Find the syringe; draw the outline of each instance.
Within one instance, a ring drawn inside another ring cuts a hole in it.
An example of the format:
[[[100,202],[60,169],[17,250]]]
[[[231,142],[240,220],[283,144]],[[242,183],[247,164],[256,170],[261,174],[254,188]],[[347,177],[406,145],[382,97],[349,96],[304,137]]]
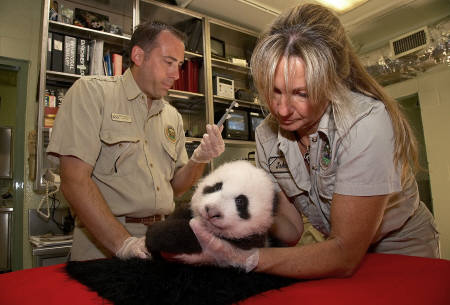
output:
[[[220,128],[222,126],[226,119],[230,118],[232,116],[229,113],[233,111],[232,108],[234,107],[238,107],[239,105],[236,101],[235,99],[227,109],[226,111],[219,121],[218,120],[217,126]]]

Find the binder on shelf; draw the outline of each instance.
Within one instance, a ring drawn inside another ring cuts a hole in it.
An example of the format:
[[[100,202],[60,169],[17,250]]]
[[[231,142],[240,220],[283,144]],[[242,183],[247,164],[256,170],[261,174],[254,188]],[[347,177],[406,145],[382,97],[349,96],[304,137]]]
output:
[[[92,40],[91,43],[90,51],[91,53],[89,67],[89,71],[90,75],[105,75],[103,61],[103,55],[104,41],[102,40]]]
[[[174,83],[173,88],[174,90],[178,90],[183,91],[184,89],[184,80],[183,75],[184,71],[185,63],[183,65],[179,67],[179,77]]]
[[[51,70],[52,61],[52,47],[53,43],[52,38],[52,32],[50,32],[48,33],[47,50],[47,63],[46,61],[47,66],[47,70]]]
[[[64,39],[64,63],[63,72],[68,73],[75,74],[76,70],[76,43],[77,39],[74,37],[66,35]]]
[[[64,35],[56,33],[52,33],[52,47],[51,66],[51,70],[59,72],[63,72],[63,54],[64,48],[63,50],[64,42]]]
[[[76,65],[76,74],[83,76],[88,75],[89,75],[89,70],[90,52],[90,48],[89,41],[85,39],[79,38],[77,40]]]
[[[122,75],[122,74],[123,68],[122,70],[123,59],[122,55],[115,53],[113,53],[112,56],[113,71],[113,75]]]
[[[187,62],[186,60],[186,66],[184,76],[185,74],[185,90],[191,92],[197,93],[198,91],[198,75],[199,65],[197,61],[192,60],[188,60]]]
[[[112,76],[112,66],[111,55],[108,53],[106,53],[103,58],[105,67],[105,75]]]
[[[192,92],[199,92],[199,73],[200,63],[197,61],[195,61],[193,76],[193,80],[194,88],[193,86],[194,91]]]
[[[202,21],[199,19],[194,18],[194,19],[182,22],[176,25],[176,27],[183,31],[187,35],[186,50],[196,53],[203,53],[202,27]]]

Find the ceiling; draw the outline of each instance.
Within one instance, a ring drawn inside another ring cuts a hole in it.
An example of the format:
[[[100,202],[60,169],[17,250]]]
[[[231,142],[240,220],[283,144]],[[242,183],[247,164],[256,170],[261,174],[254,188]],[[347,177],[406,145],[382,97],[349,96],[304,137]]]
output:
[[[365,53],[385,45],[389,40],[421,27],[432,24],[450,15],[450,0],[369,0],[365,4],[339,16],[345,27],[358,53]],[[211,16],[259,32],[264,30],[279,13],[298,4],[306,2],[316,2],[312,0],[176,0],[179,6]]]

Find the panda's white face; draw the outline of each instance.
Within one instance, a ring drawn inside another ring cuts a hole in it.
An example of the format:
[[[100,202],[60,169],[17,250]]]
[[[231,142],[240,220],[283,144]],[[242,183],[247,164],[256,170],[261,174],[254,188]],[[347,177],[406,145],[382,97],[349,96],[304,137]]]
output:
[[[248,237],[254,234],[263,234],[267,232],[273,221],[275,191],[271,180],[264,170],[257,168],[247,161],[234,161],[223,165],[204,178],[199,184],[192,198],[191,205],[194,217],[200,217],[215,235],[231,239],[239,239]]]

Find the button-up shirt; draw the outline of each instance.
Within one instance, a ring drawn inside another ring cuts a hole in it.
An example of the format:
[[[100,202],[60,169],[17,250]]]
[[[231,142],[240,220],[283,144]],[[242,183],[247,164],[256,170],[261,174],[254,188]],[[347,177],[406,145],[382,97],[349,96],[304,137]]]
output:
[[[128,215],[134,217],[143,217],[156,214],[168,214],[174,209],[173,190],[170,183],[176,170],[187,163],[187,157],[182,119],[178,111],[164,100],[153,100],[151,108],[147,107],[147,97],[137,85],[129,68],[122,76],[109,77],[95,76],[83,77],[74,83],[67,93],[56,118],[47,152],[53,155],[72,155],[93,166],[93,178],[115,216]]]
[[[402,189],[400,168],[394,164],[394,136],[391,121],[383,103],[361,94],[352,92],[350,96],[352,115],[347,124],[340,127],[336,124],[331,104],[320,120],[317,131],[309,136],[310,148],[309,173],[299,148],[294,133],[281,130],[273,117],[269,116],[256,129],[257,164],[269,173],[278,191],[283,191],[299,211],[306,216],[314,227],[327,236],[331,230],[330,213],[334,193],[356,196],[370,196],[395,193],[389,200],[379,232],[375,237],[374,242],[378,240],[390,232],[401,227],[417,208],[419,201],[417,185],[415,181]]]

